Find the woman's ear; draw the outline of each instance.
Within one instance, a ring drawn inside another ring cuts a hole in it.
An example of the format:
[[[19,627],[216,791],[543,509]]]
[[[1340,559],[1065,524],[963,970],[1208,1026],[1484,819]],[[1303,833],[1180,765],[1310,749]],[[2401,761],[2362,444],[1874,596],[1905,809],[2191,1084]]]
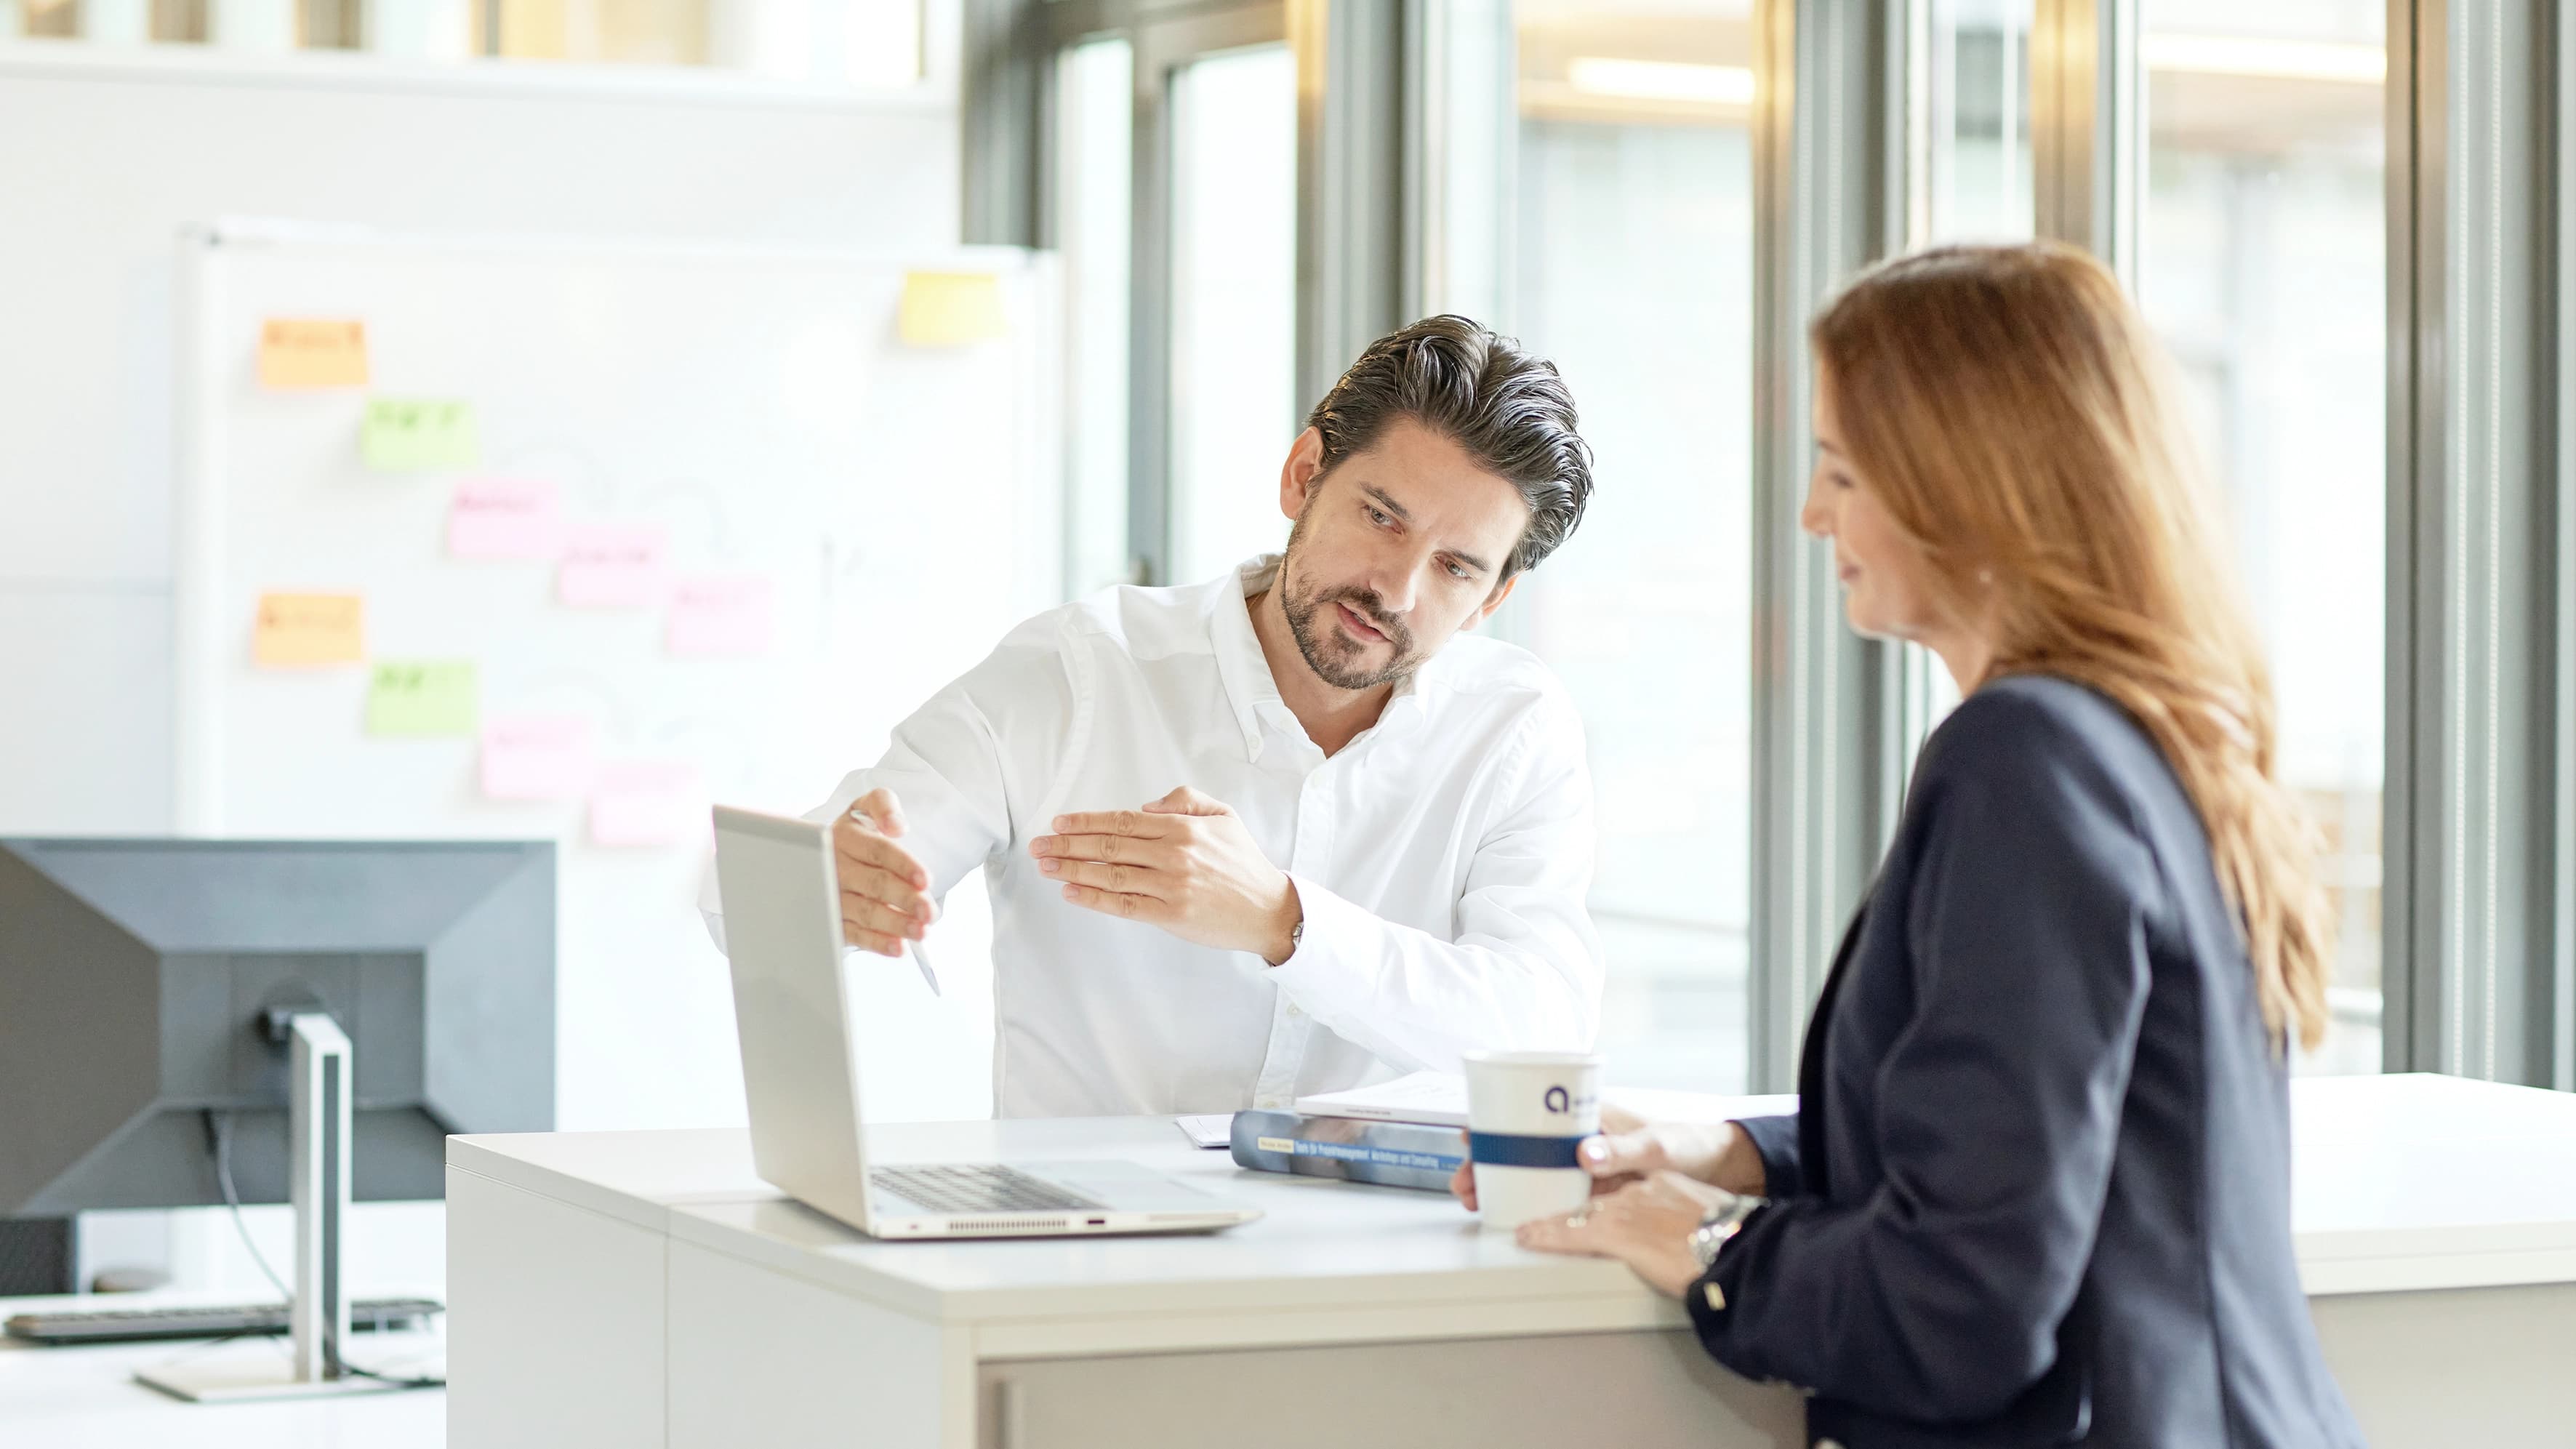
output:
[[[1280,502],[1283,515],[1292,521],[1301,517],[1307,501],[1323,470],[1324,450],[1320,431],[1310,426],[1302,431],[1294,443],[1283,466],[1280,485]]]

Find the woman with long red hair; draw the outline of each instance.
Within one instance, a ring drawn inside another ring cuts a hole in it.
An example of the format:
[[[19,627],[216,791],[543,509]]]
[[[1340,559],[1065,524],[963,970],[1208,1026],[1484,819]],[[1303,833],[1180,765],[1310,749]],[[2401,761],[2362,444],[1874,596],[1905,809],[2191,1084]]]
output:
[[[1737,1371],[1810,1389],[1810,1432],[1845,1445],[2350,1446],[2361,1438],[2317,1348],[2290,1236],[2287,1054],[2321,1039],[2331,944],[2302,814],[2277,777],[2271,684],[2157,348],[2111,276],[2079,250],[2042,244],[1934,249],[1866,273],[1813,323],[1817,460],[1802,525],[1831,546],[1853,629],[1931,648],[1964,697],[1922,750],[1898,833],[1813,1010],[1794,1115],[1700,1128],[1623,1123],[1582,1149],[1599,1191],[1585,1211],[1522,1229],[1533,1248],[1618,1257],[1685,1304],[1708,1352]]]

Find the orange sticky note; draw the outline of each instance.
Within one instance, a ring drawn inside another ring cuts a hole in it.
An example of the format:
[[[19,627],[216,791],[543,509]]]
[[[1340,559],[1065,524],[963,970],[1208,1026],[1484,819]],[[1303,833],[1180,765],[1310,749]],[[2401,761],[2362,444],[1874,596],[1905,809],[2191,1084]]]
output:
[[[267,668],[321,666],[358,663],[363,655],[363,598],[358,595],[269,593],[259,597],[254,636],[254,661]]]
[[[364,323],[350,320],[288,319],[269,319],[263,324],[259,353],[260,381],[270,389],[292,389],[366,386],[369,376]]]
[[[901,340],[909,346],[956,346],[1000,338],[1006,330],[998,276],[988,273],[908,272],[898,315]]]

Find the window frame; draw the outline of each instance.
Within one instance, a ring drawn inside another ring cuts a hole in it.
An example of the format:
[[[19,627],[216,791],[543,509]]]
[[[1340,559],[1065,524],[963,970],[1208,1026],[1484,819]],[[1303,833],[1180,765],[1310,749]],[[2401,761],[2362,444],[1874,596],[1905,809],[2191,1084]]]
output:
[[[2382,969],[2384,1070],[2445,1070],[2576,1089],[2576,449],[2555,422],[2576,415],[2576,371],[2557,362],[2576,325],[2576,26],[2554,24],[2546,0],[2387,0],[2388,629]],[[1750,1057],[1755,1090],[1790,1088],[1808,1011],[1836,943],[1901,813],[1906,776],[1928,720],[1925,659],[1845,631],[1831,577],[1795,526],[1808,463],[1806,317],[1858,266],[1924,239],[1928,0],[1756,0],[1753,771]],[[1163,112],[1170,65],[1205,50],[1287,38],[1300,69],[1299,379],[1312,390],[1359,344],[1441,298],[1441,148],[1455,119],[1439,99],[1444,35],[1510,25],[1509,4],[1367,6],[1356,0],[968,0],[970,41],[989,51],[1034,45],[1050,71],[1053,46],[1123,28],[1138,47],[1132,526],[1141,579],[1158,582],[1167,553],[1168,164]],[[2034,0],[2029,64],[2036,231],[2089,247],[2134,286],[2144,164],[2139,0]],[[979,202],[1042,195],[1047,110],[1041,94],[999,145],[972,141],[1007,106],[977,99],[1000,68],[968,56],[968,239],[1045,242],[1045,206]],[[2509,577],[2486,577],[2451,551],[2464,527],[2517,542]],[[2463,35],[2484,70],[2461,76]]]

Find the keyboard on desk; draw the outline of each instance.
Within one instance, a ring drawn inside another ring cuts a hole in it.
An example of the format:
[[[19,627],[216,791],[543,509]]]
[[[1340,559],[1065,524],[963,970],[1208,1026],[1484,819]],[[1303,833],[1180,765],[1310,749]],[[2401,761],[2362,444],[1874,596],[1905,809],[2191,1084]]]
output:
[[[944,1164],[871,1169],[871,1185],[938,1213],[975,1214],[1101,1210],[1103,1205],[1022,1171],[999,1164]]]
[[[290,1329],[289,1308],[283,1304],[183,1306],[38,1311],[13,1315],[2,1325],[10,1336],[57,1345],[287,1333]],[[414,1327],[443,1311],[443,1304],[424,1297],[358,1299],[349,1304],[352,1329],[393,1330]]]

